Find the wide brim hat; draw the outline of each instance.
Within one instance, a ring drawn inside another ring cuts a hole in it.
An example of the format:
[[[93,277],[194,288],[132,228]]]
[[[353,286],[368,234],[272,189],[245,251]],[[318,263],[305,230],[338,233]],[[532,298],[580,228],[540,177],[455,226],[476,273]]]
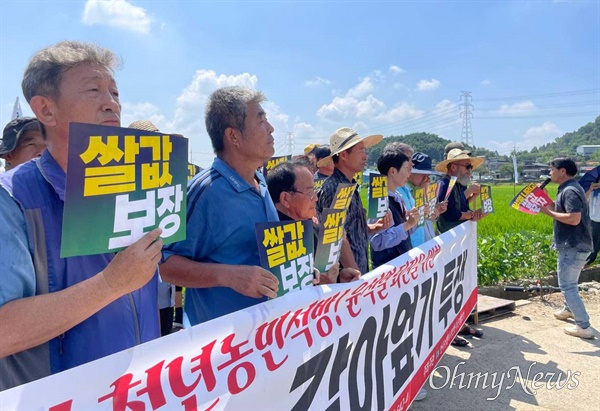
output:
[[[473,167],[473,169],[477,169],[479,167],[484,163],[485,159],[484,157],[471,157],[470,154],[471,152],[467,150],[453,149],[447,154],[447,159],[441,162],[436,165],[435,170],[443,173],[447,173],[449,164],[459,161],[464,160],[468,160]]]
[[[308,155],[307,156],[315,151],[320,145],[315,143],[311,143],[306,146],[303,151],[304,151],[304,155]]]
[[[131,128],[145,131],[156,132],[160,132],[159,130],[151,121],[147,120],[139,120],[131,123],[127,128]]]
[[[327,165],[332,159],[336,155],[348,149],[361,142],[362,142],[366,148],[373,146],[382,141],[383,137],[382,135],[371,135],[363,138],[359,136],[357,132],[352,129],[347,127],[343,127],[335,131],[330,138],[330,143],[331,155],[322,159],[317,162],[317,166],[320,167]]]

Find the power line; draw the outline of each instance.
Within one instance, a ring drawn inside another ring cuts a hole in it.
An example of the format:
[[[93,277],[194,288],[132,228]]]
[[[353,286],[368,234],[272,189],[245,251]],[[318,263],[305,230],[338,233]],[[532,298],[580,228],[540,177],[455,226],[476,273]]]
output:
[[[491,119],[500,120],[513,120],[517,119],[540,118],[545,118],[568,117],[574,117],[592,115],[599,115],[600,113],[597,111],[590,111],[588,112],[584,112],[562,113],[553,114],[537,115],[520,115],[522,116],[515,115],[493,116],[489,116],[475,117],[479,120],[487,120]]]
[[[494,101],[511,100],[531,98],[554,98],[570,96],[586,94],[600,94],[600,88],[593,88],[595,89],[590,89],[574,91],[562,92],[540,94],[524,95],[517,96],[499,97],[488,98],[474,99],[474,102]]]

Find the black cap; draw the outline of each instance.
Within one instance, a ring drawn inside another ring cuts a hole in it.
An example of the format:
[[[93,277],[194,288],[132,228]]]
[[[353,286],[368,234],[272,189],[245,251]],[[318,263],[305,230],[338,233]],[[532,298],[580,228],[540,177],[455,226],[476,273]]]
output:
[[[431,157],[424,153],[418,152],[414,152],[411,158],[413,165],[412,173],[417,174],[430,174],[439,175],[439,173],[433,170]]]
[[[0,143],[0,154],[4,154],[12,152],[16,148],[20,137],[25,131],[32,130],[40,130],[40,125],[37,119],[32,117],[22,117],[24,118],[13,119],[5,126],[2,139]]]

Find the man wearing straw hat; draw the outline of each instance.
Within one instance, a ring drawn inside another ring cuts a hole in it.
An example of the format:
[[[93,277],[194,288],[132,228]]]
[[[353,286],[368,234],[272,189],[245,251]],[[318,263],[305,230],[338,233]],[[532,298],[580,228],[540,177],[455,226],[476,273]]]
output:
[[[366,148],[373,146],[383,139],[383,135],[373,135],[363,138],[358,135],[352,128],[344,127],[335,131],[330,138],[331,155],[320,160],[316,166],[326,165],[329,161],[333,161],[335,168],[333,172],[323,184],[317,205],[317,210],[319,214],[326,208],[330,207],[339,183],[357,183],[353,178],[354,174],[363,170],[367,161]],[[342,252],[341,261],[342,266],[356,268],[363,274],[368,272],[368,236],[382,230],[390,227],[392,222],[391,213],[388,211],[385,217],[372,224],[368,225],[365,213],[358,190],[355,190],[347,214],[345,225],[346,239],[350,245],[351,253]]]
[[[484,161],[484,157],[470,157],[470,151],[458,149],[453,149],[448,152],[447,159],[439,163],[436,167],[436,171],[447,174],[439,181],[439,188],[438,201],[443,202],[446,198],[446,193],[451,177],[456,177],[456,183],[452,189],[447,199],[447,210],[440,214],[438,221],[438,229],[441,233],[446,232],[464,222],[469,220],[477,222],[485,216],[480,208],[472,212],[469,206],[468,197],[466,193],[467,185],[471,178],[471,171],[479,167]],[[474,336],[479,338],[483,336],[483,331],[472,327],[465,323],[458,334]],[[450,344],[461,347],[468,345],[468,341],[461,337],[457,336]]]
[[[438,230],[442,233],[451,229],[468,220],[477,222],[484,216],[481,209],[471,210],[469,206],[467,194],[466,196],[467,185],[471,179],[471,171],[482,165],[484,161],[484,157],[470,157],[470,151],[458,149],[452,149],[448,154],[447,159],[439,163],[436,167],[436,171],[446,174],[439,182],[439,191],[438,200],[442,203],[445,199],[447,190],[451,177],[457,177],[456,183],[447,199],[448,202],[446,211],[439,216],[438,223]]]

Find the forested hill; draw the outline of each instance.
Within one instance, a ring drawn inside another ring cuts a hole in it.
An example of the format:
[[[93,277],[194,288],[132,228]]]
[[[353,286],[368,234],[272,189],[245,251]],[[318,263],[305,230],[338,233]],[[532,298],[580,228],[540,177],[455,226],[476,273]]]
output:
[[[544,157],[562,155],[573,156],[576,151],[577,146],[582,145],[600,145],[600,115],[593,121],[581,127],[576,131],[567,133],[560,137],[554,142],[546,144],[538,148],[534,147],[531,151],[532,154],[537,154]]]
[[[535,147],[530,151],[521,151],[517,153],[518,160],[522,161],[526,160],[533,161],[546,162],[553,158],[561,155],[579,158],[576,155],[576,148],[580,145],[600,145],[600,115],[595,120],[581,127],[576,131],[566,133],[561,137],[557,138],[555,142],[549,143],[539,147]],[[408,144],[417,150],[428,154],[436,162],[443,160],[443,154],[444,148],[451,140],[442,138],[435,134],[421,132],[400,136],[392,136],[386,137],[378,144],[368,149],[368,165],[375,165],[378,158],[386,145],[396,141]],[[501,156],[495,151],[490,151],[481,147],[468,147],[473,151],[473,155],[489,157],[504,158],[508,159],[508,156]],[[594,159],[600,152],[592,157]]]
[[[392,142],[400,142],[408,144],[417,151],[422,152],[430,156],[435,163],[443,160],[444,148],[451,140],[442,138],[435,134],[421,132],[400,136],[392,136],[384,138],[381,142],[367,150],[368,156],[368,164],[375,165],[385,146]],[[498,153],[494,151],[490,151],[484,148],[467,146],[467,148],[473,151],[473,155],[490,157],[491,156],[497,157]]]
[[[423,132],[419,133],[414,133],[402,136],[392,136],[384,138],[380,143],[368,149],[368,164],[375,164],[378,158],[382,152],[384,147],[388,144],[396,141],[408,144],[419,151],[429,155],[434,161],[438,162],[443,159],[444,147],[452,141],[440,137],[435,134]]]

